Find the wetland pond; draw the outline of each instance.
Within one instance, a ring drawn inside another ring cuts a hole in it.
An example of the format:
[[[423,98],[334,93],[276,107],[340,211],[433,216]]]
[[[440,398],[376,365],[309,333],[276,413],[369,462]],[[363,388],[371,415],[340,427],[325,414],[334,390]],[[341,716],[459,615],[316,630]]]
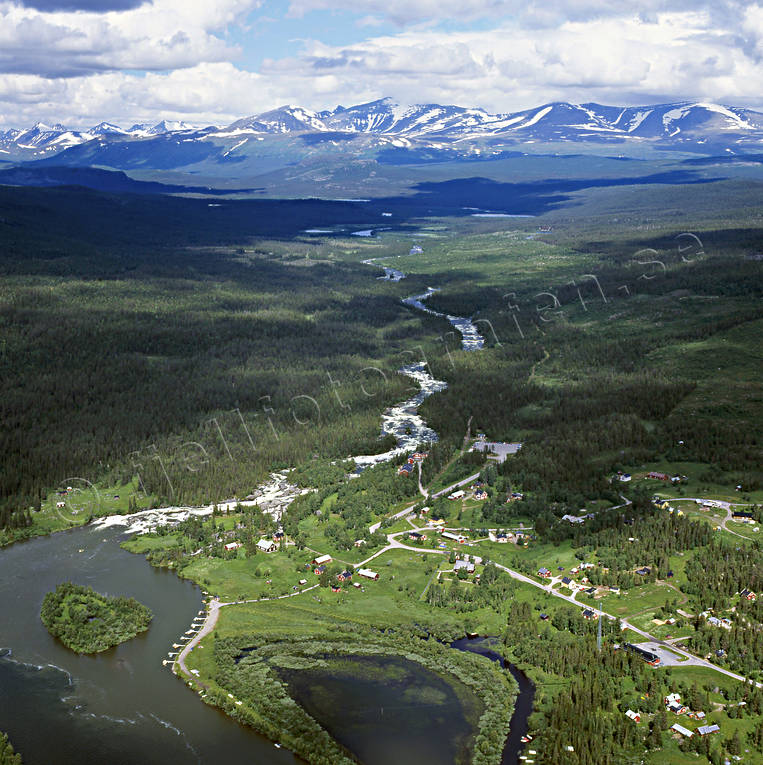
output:
[[[339,742],[350,751],[365,765],[441,765],[445,763],[460,765],[470,762],[474,737],[483,705],[470,689],[455,679],[449,680],[413,661],[400,657],[371,655],[322,655],[321,667],[314,669],[278,669],[279,676],[288,684],[290,695]]]

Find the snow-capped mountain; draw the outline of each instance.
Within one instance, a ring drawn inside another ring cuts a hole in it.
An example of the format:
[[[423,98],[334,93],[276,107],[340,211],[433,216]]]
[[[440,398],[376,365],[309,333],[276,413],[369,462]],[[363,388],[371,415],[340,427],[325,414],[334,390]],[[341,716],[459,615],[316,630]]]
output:
[[[763,114],[745,109],[700,102],[686,102],[638,107],[623,107],[555,102],[513,113],[493,114],[481,109],[439,104],[402,105],[388,98],[358,105],[317,112],[297,106],[285,106],[241,119],[227,126],[198,128],[182,122],[163,120],[155,125],[135,124],[127,130],[106,121],[87,130],[72,130],[60,125],[37,124],[29,129],[0,132],[0,158],[12,161],[57,158],[62,164],[115,166],[125,169],[138,157],[143,167],[176,167],[214,156],[218,162],[240,162],[265,140],[304,139],[299,146],[326,147],[342,145],[346,153],[355,148],[364,155],[392,147],[452,149],[462,153],[479,152],[484,147],[573,142],[600,143],[646,142],[693,151],[722,152],[760,151],[763,146]],[[168,164],[168,153],[177,159]]]

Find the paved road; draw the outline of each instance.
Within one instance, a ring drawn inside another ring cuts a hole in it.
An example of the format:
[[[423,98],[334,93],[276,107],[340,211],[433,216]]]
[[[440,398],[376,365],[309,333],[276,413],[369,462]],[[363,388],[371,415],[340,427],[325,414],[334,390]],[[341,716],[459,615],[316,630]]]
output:
[[[449,486],[431,495],[431,498],[436,498],[450,492],[454,489],[467,484],[479,478],[480,473],[477,473]],[[392,520],[395,520],[404,516],[410,513],[415,505],[413,504],[388,517]],[[371,525],[369,528],[370,533],[375,533],[381,526],[381,520]]]
[[[634,625],[625,619],[620,619],[622,625],[639,635],[656,647],[661,647],[685,657],[686,661],[679,662],[681,666],[694,666],[703,667],[718,672],[742,682],[748,682],[747,678],[718,666],[702,658],[698,657],[684,649],[661,640]],[[575,600],[575,594],[569,595],[552,590],[553,580],[545,585],[526,575],[498,563],[492,562],[496,567],[510,575],[514,579],[539,589],[552,596],[566,601],[579,608],[582,604]],[[404,549],[419,553],[443,554],[449,554],[449,551],[415,547],[403,544],[395,538],[408,532],[399,532],[388,535],[388,546],[374,555],[375,557],[391,549]],[[614,621],[621,618],[601,610],[598,606],[591,606],[604,617]],[[478,556],[473,556],[473,560],[478,564],[482,563],[482,558]],[[763,683],[756,682],[757,688],[763,688]]]

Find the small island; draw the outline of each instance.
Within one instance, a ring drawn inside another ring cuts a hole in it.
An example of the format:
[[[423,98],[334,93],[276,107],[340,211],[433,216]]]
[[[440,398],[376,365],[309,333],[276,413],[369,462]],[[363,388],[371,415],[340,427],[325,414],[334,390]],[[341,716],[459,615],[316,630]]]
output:
[[[112,597],[101,594],[88,587],[66,582],[57,586],[56,590],[47,594],[43,601],[40,616],[43,623],[53,637],[57,638],[76,653],[97,653],[129,640],[147,629],[153,616],[151,610],[133,598]]]

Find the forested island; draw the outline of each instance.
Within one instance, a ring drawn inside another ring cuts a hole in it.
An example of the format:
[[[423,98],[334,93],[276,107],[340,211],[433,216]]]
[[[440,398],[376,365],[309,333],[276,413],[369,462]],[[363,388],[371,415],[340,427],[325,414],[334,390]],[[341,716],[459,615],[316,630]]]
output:
[[[43,601],[40,616],[43,623],[52,636],[77,653],[95,653],[103,651],[131,639],[147,629],[153,616],[152,611],[133,598],[112,597],[101,594],[88,587],[66,582],[57,586],[56,590],[47,594]]]
[[[20,755],[14,752],[14,750],[6,734],[0,732],[0,765],[22,765],[22,760]]]

